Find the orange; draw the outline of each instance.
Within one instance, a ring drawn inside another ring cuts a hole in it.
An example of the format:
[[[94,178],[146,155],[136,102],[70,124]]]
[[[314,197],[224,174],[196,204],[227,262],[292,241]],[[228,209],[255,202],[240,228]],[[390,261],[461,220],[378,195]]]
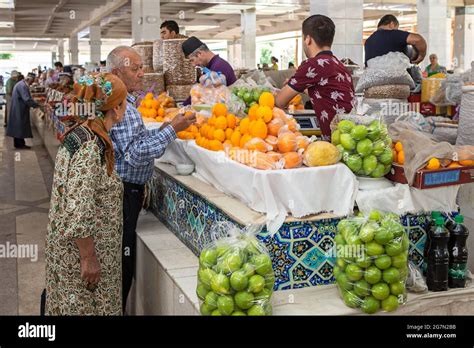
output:
[[[285,112],[282,109],[275,107],[273,109],[273,118],[278,118],[284,121],[286,121],[288,117],[287,116]]]
[[[240,146],[241,134],[238,130],[234,131],[231,137],[231,141],[233,146]]]
[[[226,136],[224,131],[221,129],[216,129],[213,134],[213,138],[220,141],[220,142],[224,142],[226,140]]]
[[[148,92],[145,97],[146,100],[152,100],[154,97],[153,93],[149,92]]]
[[[435,170],[439,169],[441,165],[440,166],[440,161],[436,158],[431,158],[428,163],[426,167],[426,169],[431,170]]]
[[[213,140],[214,138],[214,132],[215,128],[211,126],[208,129],[207,133],[207,137],[209,140]]]
[[[398,141],[398,142],[395,143],[395,150],[398,152],[403,151],[403,147],[402,143]]]
[[[192,126],[188,127],[189,131],[193,133],[194,134],[198,134],[199,132],[198,128],[194,125],[190,125]]]
[[[244,146],[245,148],[251,151],[255,151],[266,152],[270,150],[271,146],[266,143],[265,141],[260,138],[252,138],[251,140],[247,142]]]
[[[275,169],[275,161],[272,156],[268,156],[267,154],[259,152],[255,153],[254,152],[253,160],[249,164],[254,168],[262,170],[270,170]]]
[[[297,145],[298,149],[306,149],[308,146],[310,142],[309,143],[309,138],[305,136],[297,136]]]
[[[273,116],[272,110],[267,106],[260,106],[257,110],[256,114],[258,119],[259,118],[260,118],[264,120],[266,124],[267,123],[270,122]]]
[[[227,128],[227,118],[224,116],[220,116],[216,118],[215,125],[216,128],[224,130]]]
[[[285,133],[278,137],[277,147],[278,147],[279,152],[284,153],[290,152],[294,152],[297,148],[297,141],[296,137],[293,133],[287,132],[289,133]]]
[[[283,156],[281,153],[275,152],[273,151],[269,151],[271,152],[267,152],[267,155],[271,156],[275,162],[280,160]]]
[[[158,110],[158,114],[160,117],[164,117],[165,116],[165,112],[164,108],[160,107]]]
[[[392,156],[394,157],[392,157],[396,163],[398,161],[397,158],[398,158],[398,154],[396,150],[394,149],[392,149]]]
[[[278,136],[278,133],[281,128],[284,124],[284,122],[280,119],[273,119],[272,121],[268,123],[268,131],[270,135],[274,136]]]
[[[218,117],[221,116],[226,116],[227,114],[227,109],[226,105],[221,103],[218,103],[214,105],[212,109],[212,114]]]
[[[250,120],[249,118],[243,118],[240,123],[240,132],[243,134],[247,134],[249,130]]]
[[[160,116],[156,117],[156,121],[159,122],[163,122],[163,117],[158,117]]]
[[[145,107],[149,109],[152,108],[153,102],[152,100],[148,99],[145,101]]]
[[[256,121],[255,122],[250,128],[250,133],[253,137],[257,137],[261,139],[265,139],[266,138],[268,134],[268,130],[266,125],[264,121],[261,119],[260,119]]]
[[[237,120],[236,116],[232,114],[228,114],[227,117],[227,127],[234,129],[235,128],[237,124]]]
[[[257,118],[257,110],[259,109],[259,105],[258,104],[254,104],[254,105],[250,107],[248,114],[249,118],[253,120]]]
[[[272,135],[268,135],[265,140],[271,147],[272,145],[273,150],[276,150],[277,148],[277,146],[278,138]]]
[[[447,168],[454,168],[461,167],[461,165],[457,162],[453,162],[449,164]]]
[[[245,144],[252,139],[252,136],[248,134],[244,134],[241,138],[240,140],[240,144],[239,144],[241,148],[244,148]]]
[[[157,110],[155,109],[149,109],[148,112],[149,117],[148,115],[148,117],[152,118],[156,118],[157,116]]]
[[[159,108],[160,104],[157,100],[152,100],[152,108],[157,109]]]
[[[301,166],[303,161],[302,156],[296,152],[288,152],[283,155],[284,164],[284,168],[287,169],[297,168]]]
[[[140,107],[144,107],[145,109],[146,105],[146,101],[144,98],[140,103]]]
[[[208,124],[204,124],[200,129],[200,134],[204,137],[208,136],[207,135],[207,130],[209,126]]]
[[[223,150],[223,143],[218,140],[210,140],[209,145],[209,149],[213,151],[218,151]]]
[[[474,160],[460,160],[459,163],[463,166],[474,166]]]
[[[287,121],[288,129],[292,132],[296,132],[298,129],[298,124],[296,120],[295,119],[291,119]]]
[[[397,163],[403,165],[405,161],[404,153],[403,149],[402,151],[398,152],[397,159]]]
[[[141,106],[137,108],[137,109],[142,116],[143,116],[146,109],[145,107]]]
[[[230,140],[232,136],[234,131],[232,130],[234,129],[228,128],[225,131],[225,136],[227,140]]]
[[[217,118],[213,116],[209,118],[207,123],[211,126],[215,126],[216,119]]]
[[[269,92],[264,92],[260,95],[259,100],[259,105],[262,106],[268,106],[272,110],[275,105],[275,99],[273,95]]]

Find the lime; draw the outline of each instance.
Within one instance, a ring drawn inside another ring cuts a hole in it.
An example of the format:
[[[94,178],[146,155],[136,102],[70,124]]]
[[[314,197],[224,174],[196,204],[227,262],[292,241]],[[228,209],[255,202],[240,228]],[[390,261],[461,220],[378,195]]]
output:
[[[369,175],[374,171],[377,166],[377,158],[373,155],[369,155],[363,159],[363,170],[365,175]]]
[[[355,123],[349,120],[343,120],[338,123],[338,131],[339,129],[341,133],[350,133],[353,128],[355,127]]]
[[[362,242],[357,234],[351,234],[347,236],[346,241],[348,245],[361,245],[362,243]]]
[[[404,234],[402,240],[402,249],[403,251],[407,251],[409,249],[410,243],[409,238],[407,234]]]
[[[260,101],[259,100],[259,96],[260,98],[261,91],[257,90],[254,90],[253,93],[253,100],[256,102]]]
[[[196,293],[199,299],[204,300],[205,298],[205,297],[209,291],[204,285],[205,284],[199,283],[196,289]]]
[[[198,272],[198,277],[203,286],[208,290],[212,289],[211,288],[211,281],[214,277],[216,274],[213,270],[209,269],[200,269]]]
[[[366,243],[372,241],[374,237],[376,229],[377,229],[377,224],[375,224],[370,222],[365,224],[364,224],[359,232],[359,237],[362,241]]]
[[[212,314],[213,309],[209,307],[206,303],[203,302],[200,306],[200,313],[205,316],[208,316]]]
[[[390,289],[388,285],[382,282],[381,282],[372,286],[371,290],[372,296],[379,300],[382,300],[388,297],[390,293]]]
[[[242,259],[239,254],[235,253],[230,254],[226,255],[225,256],[222,262],[223,271],[228,274],[234,272],[242,267]]]
[[[366,244],[366,250],[368,255],[371,256],[375,256],[380,255],[384,253],[384,247],[376,242],[374,241],[373,241]]]
[[[334,239],[334,241],[337,247],[337,245],[344,245],[346,244],[344,240],[344,238],[341,234],[337,234]]]
[[[374,266],[371,266],[365,271],[364,278],[369,284],[375,284],[379,282],[382,278],[382,273],[378,268]]]
[[[373,144],[371,140],[369,139],[363,139],[357,143],[356,150],[357,148],[357,153],[361,155],[363,157],[365,157],[371,154],[373,150]]]
[[[256,272],[260,275],[265,275],[268,273],[272,272],[272,263],[271,259],[268,255],[264,254],[260,254],[254,257],[253,263],[255,266]]]
[[[342,270],[340,271],[344,271],[346,266],[346,265],[345,261],[341,258],[338,258],[336,262],[336,265]]]
[[[361,279],[354,284],[354,292],[357,296],[362,297],[368,296],[370,292],[370,284],[366,281],[362,279]]]
[[[360,303],[360,300],[357,295],[350,291],[345,291],[343,295],[343,299],[345,304],[349,307],[351,308],[355,308],[359,307]]]
[[[230,285],[228,277],[227,277],[223,274],[217,274],[212,278],[211,283],[211,287],[213,291],[219,294],[228,294],[230,289]]]
[[[388,269],[391,265],[392,262],[390,256],[384,255],[379,255],[375,260],[375,264],[379,269],[383,270]]]
[[[254,237],[251,237],[247,238],[247,244],[245,249],[249,254],[253,254],[256,255],[261,254],[259,243]]]
[[[353,286],[345,273],[340,273],[337,280],[337,283],[341,289],[347,290],[351,290]]]
[[[403,245],[402,242],[401,242],[396,239],[394,240],[393,240],[385,246],[385,250],[388,256],[396,256],[402,253],[403,249]]]
[[[346,267],[345,271],[346,277],[347,275],[348,280],[352,281],[356,281],[361,279],[363,275],[363,273],[362,269],[358,266],[354,264],[350,264]]]
[[[393,295],[391,295],[386,298],[387,299],[382,300],[381,305],[382,310],[388,312],[395,311],[398,307],[399,305],[397,297]]]
[[[266,314],[265,310],[261,305],[257,304],[255,305],[254,305],[247,311],[247,315],[250,316],[265,316]]]
[[[204,302],[211,311],[215,310],[217,307],[217,301],[219,296],[215,293],[211,291],[207,293],[206,297],[205,295],[205,300]]]
[[[369,219],[375,221],[380,221],[382,218],[382,213],[378,210],[372,210],[369,215]]]
[[[380,309],[380,301],[379,301],[375,298],[371,296],[369,296],[365,298],[361,306],[362,311],[363,311],[368,314],[372,314],[376,312]]]
[[[375,233],[375,234],[374,238],[376,242],[382,245],[384,245],[390,242],[394,237],[392,232],[383,228],[378,228]]]
[[[346,152],[345,148],[340,144],[339,144],[337,145],[336,146],[336,147],[340,153],[341,155],[341,157],[344,153],[345,152]]]
[[[341,134],[339,130],[336,130],[332,132],[331,137],[331,142],[333,145],[337,145],[340,144],[340,134]]]
[[[384,175],[388,175],[386,174],[390,173],[392,166],[392,164],[387,164],[389,165],[384,165]]]
[[[352,129],[350,135],[351,133],[352,138],[353,138],[356,140],[362,140],[366,138],[368,131],[365,125],[357,125]]]
[[[390,285],[391,294],[395,295],[396,296],[406,293],[405,284],[403,281],[399,281],[391,284]]]
[[[404,266],[406,267],[403,267],[397,270],[399,270],[399,279],[401,280],[405,280],[408,275],[408,266]]]
[[[383,164],[379,163],[378,163],[376,167],[372,172],[370,175],[373,178],[380,178],[384,176],[385,174],[384,175],[385,170],[385,166]]]
[[[378,121],[373,121],[367,128],[368,132],[367,136],[370,140],[374,141],[378,139],[380,137],[381,131],[380,122]]]
[[[356,147],[356,143],[354,139],[352,138],[350,134],[341,134],[340,137],[340,142],[344,149],[348,151],[351,151],[355,149]]]
[[[397,268],[402,268],[406,267],[408,263],[408,259],[406,254],[402,253],[399,254],[394,256],[393,255],[391,259],[392,261],[392,266],[396,267]]]
[[[385,148],[382,153],[383,154],[379,155],[379,159],[382,164],[387,165],[392,164],[393,160],[393,151],[389,148]]]
[[[273,273],[271,274],[267,274],[265,277],[265,288],[270,289],[268,290],[273,290],[273,289],[275,282],[275,277]]]
[[[245,310],[250,308],[253,304],[254,300],[254,295],[251,293],[244,291],[240,291],[242,292],[237,292],[235,296],[234,295],[235,304],[240,308]]]
[[[397,282],[400,280],[400,273],[398,269],[394,267],[391,267],[383,271],[383,279],[385,282],[389,284]]]
[[[384,141],[379,139],[379,140],[374,141],[373,145],[373,149],[372,153],[376,156],[379,156],[384,152],[386,145]]]
[[[362,257],[360,257],[355,260],[357,265],[358,266],[362,268],[368,268],[372,263],[372,261],[370,257],[366,256]]]
[[[403,236],[404,234],[404,229],[402,225],[397,221],[391,218],[387,218],[382,221],[381,226],[387,230],[391,231],[396,239]]]
[[[269,300],[272,294],[272,291],[266,288],[265,288],[260,292],[255,294],[255,299],[258,300]]]
[[[251,93],[248,92],[243,95],[243,100],[244,100],[246,104],[250,104],[253,100],[253,97]]]
[[[333,270],[333,274],[335,278],[336,280],[338,276],[342,271],[341,270],[338,266],[335,266]]]
[[[202,251],[200,255],[200,261],[205,267],[209,267],[209,268],[216,264],[217,260],[217,250],[215,249],[206,249]]]
[[[233,289],[237,291],[239,291],[243,290],[247,287],[248,283],[248,278],[245,273],[245,272],[241,270],[233,273],[230,277],[230,283]]]
[[[362,158],[360,155],[356,154],[352,154],[351,156],[350,154],[344,162],[349,168],[352,172],[356,172],[360,170],[361,170],[363,162]]]
[[[234,310],[234,301],[232,297],[233,296],[220,296],[217,301],[217,307],[219,311],[222,315],[231,315]]]
[[[249,263],[245,263],[242,267],[241,271],[243,271],[246,276],[249,277],[255,274],[255,266],[253,264]]]
[[[265,286],[265,278],[260,275],[254,275],[250,277],[248,283],[248,291],[255,293],[262,291]]]
[[[211,314],[211,316],[220,316],[222,315],[218,309],[215,309]]]
[[[221,244],[216,247],[216,250],[218,258],[224,255],[225,254],[230,250],[230,246],[226,244]]]
[[[242,311],[235,311],[230,315],[233,316],[248,316]]]

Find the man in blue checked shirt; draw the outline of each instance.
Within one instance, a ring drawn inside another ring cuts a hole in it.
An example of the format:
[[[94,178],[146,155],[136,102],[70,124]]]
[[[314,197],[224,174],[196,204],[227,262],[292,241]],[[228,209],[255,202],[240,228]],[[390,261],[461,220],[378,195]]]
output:
[[[124,220],[123,225],[122,287],[123,307],[125,313],[127,297],[131,286],[135,268],[136,228],[138,217],[142,206],[145,183],[152,177],[154,166],[154,159],[162,156],[167,146],[175,140],[177,132],[184,130],[196,121],[195,116],[178,115],[169,123],[164,123],[160,129],[147,130],[140,114],[135,106],[135,98],[131,93],[142,90],[143,71],[141,57],[133,48],[126,46],[119,46],[110,52],[106,62],[107,70],[116,75],[125,83],[128,92],[126,113],[122,122],[116,125],[111,129],[110,134],[114,145],[116,168],[124,184],[123,211]]]

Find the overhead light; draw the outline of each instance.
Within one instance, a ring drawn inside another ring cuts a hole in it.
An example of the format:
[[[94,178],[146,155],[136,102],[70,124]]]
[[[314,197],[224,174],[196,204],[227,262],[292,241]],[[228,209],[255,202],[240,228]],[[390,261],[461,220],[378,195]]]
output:
[[[12,28],[14,26],[14,22],[12,21],[0,21],[0,28]]]
[[[14,2],[14,0],[0,0],[0,8],[13,9],[15,7]]]

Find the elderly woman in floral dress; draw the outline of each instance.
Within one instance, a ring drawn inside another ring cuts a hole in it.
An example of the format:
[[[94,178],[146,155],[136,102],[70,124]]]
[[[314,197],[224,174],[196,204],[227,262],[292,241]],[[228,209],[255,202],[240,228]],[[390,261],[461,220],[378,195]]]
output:
[[[122,315],[121,276],[122,209],[123,184],[115,172],[113,147],[109,134],[111,127],[122,120],[126,107],[126,87],[120,79],[111,73],[84,77],[75,85],[71,100],[73,104],[83,106],[75,110],[93,110],[87,115],[69,115],[63,118],[64,124],[69,121],[61,137],[61,144],[56,159],[46,243],[46,315]]]

